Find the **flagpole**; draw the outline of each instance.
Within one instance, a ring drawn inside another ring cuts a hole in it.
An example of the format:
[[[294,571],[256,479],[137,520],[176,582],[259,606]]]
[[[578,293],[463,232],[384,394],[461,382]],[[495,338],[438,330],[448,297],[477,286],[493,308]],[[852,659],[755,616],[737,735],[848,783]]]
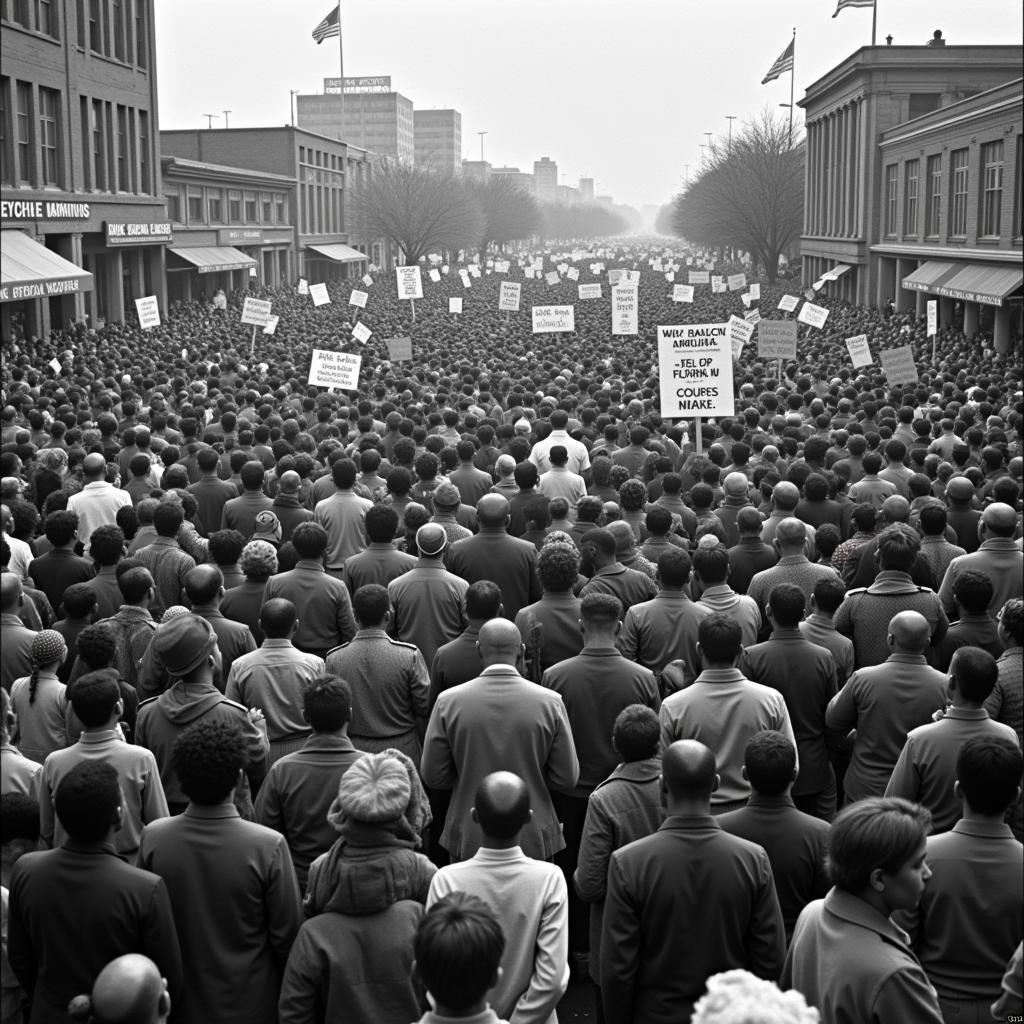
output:
[[[789,128],[788,145],[791,150],[792,147],[792,133],[793,121],[794,99],[795,59],[795,40],[796,30],[794,26],[793,31],[793,51],[791,65],[791,88],[789,110]]]
[[[873,0],[872,7],[873,14],[872,21],[872,35],[871,44],[873,48],[876,44],[877,9],[877,0]]]
[[[344,139],[345,135],[344,118],[344,73],[343,50],[343,38],[340,20],[341,7],[339,1],[338,8],[338,27],[339,49],[340,98],[339,107],[339,121],[340,137]]]

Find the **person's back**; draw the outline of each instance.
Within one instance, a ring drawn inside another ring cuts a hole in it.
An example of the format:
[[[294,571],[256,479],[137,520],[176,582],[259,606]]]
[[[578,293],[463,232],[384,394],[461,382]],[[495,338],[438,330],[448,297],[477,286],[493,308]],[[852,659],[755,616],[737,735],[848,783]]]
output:
[[[965,742],[956,758],[957,791],[962,803],[962,816],[950,832],[931,836],[927,843],[927,862],[932,874],[918,908],[897,914],[896,922],[910,934],[912,946],[939,997],[944,1013],[951,1019],[988,1019],[987,1010],[999,996],[1004,968],[1024,934],[1024,849],[1001,819],[1018,793],[1022,769],[1021,751],[1007,740],[979,738]]]
[[[175,1010],[184,1020],[213,1020],[243,1024],[275,1024],[279,982],[294,938],[301,923],[299,892],[286,841],[278,832],[241,818],[231,799],[235,785],[249,758],[245,736],[235,724],[205,720],[182,733],[175,743],[172,758],[182,790],[191,802],[182,814],[149,824],[141,835],[139,865],[161,876],[167,886],[181,941],[184,969],[190,979]]]
[[[785,951],[783,922],[768,857],[762,848],[725,832],[709,812],[710,797],[717,783],[714,754],[700,742],[673,743],[662,756],[668,816],[657,832],[623,847],[611,856],[602,933],[600,972],[604,1018],[611,1024],[642,1020],[654,1024],[669,1024],[688,1019],[709,975],[741,966],[768,980],[777,977]]]
[[[518,844],[518,834],[530,815],[529,792],[521,779],[509,772],[496,772],[484,778],[476,792],[473,814],[483,833],[483,844],[471,859],[440,868],[431,883],[426,908],[453,892],[463,892],[481,898],[493,911],[504,932],[506,941],[501,980],[488,997],[500,1017],[545,1022],[553,1020],[555,1008],[569,982],[567,888],[561,871],[552,864],[526,856]]]

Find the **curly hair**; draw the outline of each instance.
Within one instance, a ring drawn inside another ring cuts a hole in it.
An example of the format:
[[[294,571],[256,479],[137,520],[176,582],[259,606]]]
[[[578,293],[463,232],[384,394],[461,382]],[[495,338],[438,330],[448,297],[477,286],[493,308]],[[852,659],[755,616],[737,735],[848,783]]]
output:
[[[543,591],[554,593],[563,593],[571,589],[578,577],[580,561],[580,554],[576,548],[567,544],[547,543],[541,549],[537,557],[537,572]]]
[[[182,732],[174,742],[171,755],[172,767],[177,775],[183,791],[191,800],[200,805],[211,805],[222,802],[235,787],[239,771],[245,768],[248,762],[247,742],[239,726],[232,722],[201,720]]]
[[[109,627],[102,622],[89,625],[79,633],[75,642],[77,656],[89,670],[94,671],[107,668],[113,663],[117,647],[116,637]]]
[[[637,479],[629,478],[619,488],[618,492],[620,505],[623,510],[629,512],[637,512],[643,509],[647,501],[647,490],[643,483]]]

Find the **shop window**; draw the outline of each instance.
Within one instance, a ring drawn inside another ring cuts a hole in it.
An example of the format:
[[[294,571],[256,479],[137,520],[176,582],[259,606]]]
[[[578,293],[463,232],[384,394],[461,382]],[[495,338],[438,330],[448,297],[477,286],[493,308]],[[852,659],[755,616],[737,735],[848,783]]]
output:
[[[188,220],[190,224],[198,224],[203,223],[203,201],[201,192],[197,193],[190,191],[188,197]]]
[[[926,180],[927,193],[926,198],[925,227],[925,234],[930,237],[937,237],[940,232],[940,225],[942,189],[942,179],[941,156],[930,156],[927,161]]]
[[[919,170],[920,166],[919,160],[915,159],[906,161],[905,168],[905,188],[904,205],[905,209],[904,236],[916,236],[918,231]]]
[[[1000,140],[986,144],[981,147],[981,215],[980,236],[994,238],[1000,235],[1000,226],[1004,143]]]
[[[222,223],[223,206],[220,192],[217,192],[210,195],[208,201],[209,223]]]
[[[886,167],[885,219],[884,233],[888,236],[895,236],[897,229],[898,167],[895,163]]]
[[[166,193],[164,197],[166,206],[168,219],[172,222],[181,224],[180,195],[177,189]]]

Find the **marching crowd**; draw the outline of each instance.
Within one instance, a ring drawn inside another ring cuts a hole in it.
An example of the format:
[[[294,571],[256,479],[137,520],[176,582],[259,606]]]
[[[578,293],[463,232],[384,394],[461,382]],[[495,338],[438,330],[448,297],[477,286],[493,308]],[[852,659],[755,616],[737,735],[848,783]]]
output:
[[[1005,354],[945,323],[933,340],[914,316],[815,297],[830,312],[823,329],[801,328],[797,361],[768,365],[746,348],[735,361],[736,414],[694,426],[659,415],[656,325],[721,322],[742,311],[737,294],[698,287],[692,304],[673,304],[659,246],[605,244],[605,264],[640,271],[638,335],[611,335],[606,278],[580,260],[578,279],[524,279],[522,312],[498,311],[499,272],[485,263],[471,279],[439,272],[412,309],[383,272],[373,278],[363,310],[347,304],[351,282],[332,286],[326,307],[291,288],[270,293],[277,331],[258,335],[238,321],[243,294],[173,306],[156,329],[120,323],[4,343],[0,424],[0,694],[3,965],[0,1023],[235,1024],[553,1022],[570,986],[608,1024],[1003,1021],[1022,1010],[1024,619],[1021,339]],[[866,333],[872,351],[911,344],[919,382],[893,388],[876,365],[852,368],[844,339]],[[359,390],[341,393],[306,384],[313,347],[361,354]],[[530,334],[529,305],[574,303],[576,335]],[[783,278],[753,301],[771,319],[781,295],[801,291]],[[385,338],[411,337],[412,360],[389,362]],[[604,281],[604,299],[577,301],[577,284]],[[357,316],[373,332],[364,346],[349,338]],[[546,272],[569,258],[549,251]]]

